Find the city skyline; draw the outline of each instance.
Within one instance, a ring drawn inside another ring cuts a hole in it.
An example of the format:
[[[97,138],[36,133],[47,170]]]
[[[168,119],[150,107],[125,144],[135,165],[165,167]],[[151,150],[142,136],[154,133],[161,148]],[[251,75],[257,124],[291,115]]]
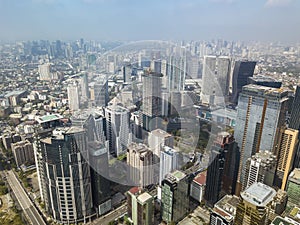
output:
[[[78,0],[74,1],[50,0],[40,0],[12,1],[0,0],[0,18],[2,30],[0,37],[1,41],[14,40],[45,39],[68,39],[80,38],[100,40],[149,40],[162,39],[166,40],[187,39],[194,40],[220,38],[234,40],[242,40],[246,41],[253,40],[269,41],[298,42],[300,35],[300,31],[294,28],[299,27],[300,17],[298,13],[300,6],[300,2],[295,0],[267,0],[263,1],[221,0],[191,0],[185,1],[175,0],[155,1],[147,2],[143,1],[111,0]]]

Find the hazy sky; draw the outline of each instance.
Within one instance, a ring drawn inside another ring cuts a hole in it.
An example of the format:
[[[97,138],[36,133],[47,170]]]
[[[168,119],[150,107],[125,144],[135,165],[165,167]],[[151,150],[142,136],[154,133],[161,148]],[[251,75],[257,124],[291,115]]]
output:
[[[140,40],[144,39],[187,40],[199,40],[217,38],[222,38],[230,40],[251,40],[295,42],[300,42],[300,0],[0,0],[0,40],[49,39],[70,39],[74,40],[80,38],[100,40]]]

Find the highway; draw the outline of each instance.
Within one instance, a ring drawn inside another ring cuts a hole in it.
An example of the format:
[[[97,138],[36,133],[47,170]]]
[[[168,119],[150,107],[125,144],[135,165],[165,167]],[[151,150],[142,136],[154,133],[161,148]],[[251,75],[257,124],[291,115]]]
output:
[[[113,221],[118,218],[122,215],[126,213],[127,211],[127,203],[125,203],[125,204],[112,211],[105,215],[93,221],[91,224],[100,225],[106,225],[111,221]]]
[[[32,225],[46,225],[46,224],[42,217],[37,210],[35,206],[30,199],[14,173],[12,171],[8,171],[6,174],[7,180],[12,190],[22,209],[25,213],[27,217]]]

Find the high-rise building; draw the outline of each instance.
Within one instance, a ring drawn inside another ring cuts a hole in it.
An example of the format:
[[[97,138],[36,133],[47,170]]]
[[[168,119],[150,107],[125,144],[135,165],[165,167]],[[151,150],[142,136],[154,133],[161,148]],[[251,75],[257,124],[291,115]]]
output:
[[[214,205],[214,207],[210,215],[210,225],[233,225],[236,212],[237,204],[239,203],[239,199],[237,196],[227,195],[226,195]]]
[[[133,224],[134,225],[141,225],[139,224],[148,225],[152,225],[154,222],[154,198],[147,192],[141,193],[141,190],[137,187],[135,187],[130,189],[127,193],[127,205],[129,220],[130,218]]]
[[[277,80],[273,78],[268,76],[264,76],[260,75],[261,76],[249,77],[248,79],[248,83],[250,84],[254,84],[269,87],[277,88],[281,88],[282,84],[282,82]]]
[[[88,84],[88,77],[87,73],[83,73],[81,76],[81,81],[80,79],[81,87],[81,93],[83,98],[85,99],[89,99],[90,96]]]
[[[268,220],[269,212],[269,208],[271,207],[273,200],[276,195],[276,191],[272,188],[268,186],[261,183],[254,183],[248,188],[243,192],[242,192],[240,197],[240,201],[237,206],[236,215],[234,225],[266,225]]]
[[[202,102],[213,104],[213,102],[210,102],[210,98],[215,95],[215,89],[217,81],[216,76],[216,56],[205,56],[204,59],[203,63],[202,82],[202,89],[201,96]]]
[[[129,126],[129,111],[125,108],[118,105],[109,105],[104,109],[106,121],[106,135],[107,139],[109,142],[109,148],[110,154],[114,154],[114,155],[118,156],[123,153],[126,153],[127,147],[131,142],[132,139]]]
[[[300,112],[300,86],[297,86],[293,102],[292,106],[291,115],[289,123],[289,128],[296,130],[298,130],[300,134],[300,116],[299,118]],[[300,143],[298,143],[297,149],[294,162],[294,168],[300,168]]]
[[[272,151],[276,156],[276,147],[279,138],[280,130],[285,124],[285,120],[288,101],[288,91],[280,89],[261,86],[251,84],[244,86],[242,91],[239,96],[238,109],[235,130],[235,137],[240,149],[241,156],[238,179],[238,193],[243,182],[246,160],[256,153],[262,150],[265,151]]]
[[[181,164],[180,163],[180,155],[179,151],[174,149],[167,146],[163,146],[162,149],[163,149],[160,153],[160,158],[159,181],[159,185],[161,185],[163,179],[165,179],[165,176],[170,173],[179,168]]]
[[[56,128],[53,132],[51,136],[41,139],[37,145],[37,150],[38,160],[41,166],[38,166],[39,174],[42,174],[40,183],[41,184],[40,189],[45,205],[46,212],[51,215],[56,222],[69,224],[70,223],[87,222],[92,215],[93,211],[92,192],[90,174],[90,170],[87,159],[88,159],[87,143],[86,139],[85,132],[82,128],[72,127],[67,127],[63,128]]]
[[[275,185],[282,189],[283,190],[285,190],[286,185],[288,178],[289,175],[293,168],[293,163],[297,148],[299,131],[288,128],[282,131],[280,136],[279,143],[277,158],[278,161],[276,174]]]
[[[156,157],[158,158],[160,157],[160,153],[164,145],[173,148],[174,138],[172,135],[161,129],[155,129],[149,133],[148,139],[148,143],[149,147]],[[158,161],[156,160],[155,160],[156,162]]]
[[[79,94],[79,90],[77,82],[76,81],[73,83],[68,85],[67,91],[68,95],[68,99],[69,105],[70,110],[74,111],[79,109],[80,107]]]
[[[162,191],[161,210],[162,220],[168,223],[172,222],[176,223],[185,217],[189,211],[189,186],[186,175],[182,172],[177,170],[167,176],[162,182]]]
[[[130,180],[136,185],[141,186],[139,187],[144,187],[148,185],[156,183],[153,176],[154,175],[153,162],[153,153],[147,146],[143,144],[132,143],[128,146],[127,155],[127,163],[129,166],[129,170]]]
[[[93,84],[94,96],[95,106],[98,107],[103,107],[107,106],[108,101],[109,97],[108,92],[108,81],[106,76],[104,75],[100,76],[98,76],[95,80]]]
[[[143,114],[143,125],[144,129],[149,131],[153,129],[154,129],[150,124],[151,119],[152,119],[158,116],[161,116],[162,112],[162,97],[161,93],[162,89],[162,76],[164,76],[160,73],[150,72],[146,74],[145,74],[143,78],[143,100],[142,98],[143,104],[142,108]]]
[[[288,202],[293,204],[295,205],[299,205],[300,193],[300,168],[296,168],[290,173],[287,184],[286,188],[288,196]]]
[[[46,81],[50,81],[52,78],[52,76],[50,70],[50,65],[51,67],[50,63],[46,63],[46,64],[39,65],[38,67],[38,71],[40,75],[40,80]]]
[[[234,67],[232,81],[232,101],[233,103],[237,103],[239,95],[242,90],[242,87],[248,84],[248,78],[253,76],[256,64],[256,62],[250,61],[236,61]]]
[[[121,72],[122,70],[122,74],[124,83],[129,83],[131,82],[132,68],[131,64],[127,64],[129,65],[125,65],[123,66]]]
[[[187,70],[187,60],[185,51],[184,50],[183,54],[179,55],[174,54],[169,57],[169,60],[167,66],[167,81],[168,79],[167,89],[169,92],[176,91],[183,91],[184,89],[186,76]]]
[[[269,186],[273,186],[277,162],[276,164],[276,156],[270,152],[268,151],[263,151],[265,152],[261,152],[257,153],[247,160],[245,167],[245,177],[242,190],[244,190],[251,186],[253,183],[260,182],[265,184]]]
[[[19,167],[24,164],[29,165],[31,165],[35,163],[34,157],[34,153],[33,146],[27,139],[26,141],[22,141],[14,143],[11,144],[11,149],[13,153],[16,163],[17,167]]]
[[[201,203],[202,202],[205,191],[206,183],[206,178],[207,174],[206,171],[203,171],[195,177],[191,183],[190,188],[190,197],[197,201],[199,203]]]
[[[237,151],[238,151],[236,142],[234,140],[233,136],[226,132],[218,133],[218,136],[212,148],[210,156],[210,163],[207,169],[207,175],[205,192],[204,197],[206,204],[212,207],[220,198],[226,194],[231,194],[235,189],[235,185],[237,177],[237,170],[238,172],[237,162],[234,166],[232,163],[237,161]]]
[[[231,62],[230,58],[225,56],[222,56],[217,58],[217,78],[219,87],[217,89],[216,95],[219,96],[227,96],[229,93],[229,83],[231,68]],[[217,92],[221,91],[220,92],[220,93]]]

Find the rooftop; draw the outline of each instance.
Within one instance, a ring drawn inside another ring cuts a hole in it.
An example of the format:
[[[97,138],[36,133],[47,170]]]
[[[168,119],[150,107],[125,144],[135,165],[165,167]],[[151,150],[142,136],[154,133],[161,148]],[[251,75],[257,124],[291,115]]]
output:
[[[206,183],[206,181],[207,171],[203,171],[205,172],[201,172],[199,175],[194,178],[193,182],[194,182],[200,185],[205,185]]]
[[[142,194],[137,197],[139,198],[137,198],[139,202],[144,203],[146,203],[148,201],[153,199],[153,198],[149,193],[146,192],[142,193]]]
[[[165,131],[161,129],[158,129],[151,131],[151,134],[156,136],[166,138],[167,137],[171,137],[172,135]]]
[[[47,115],[39,117],[36,118],[36,121],[40,124],[53,121],[58,120],[63,118],[61,115],[57,114],[50,114],[52,115]]]
[[[236,209],[239,202],[239,198],[237,196],[227,195],[221,199],[221,200],[216,203],[214,208],[213,211],[218,214],[225,218],[227,221],[231,221],[233,220],[236,213]]]
[[[264,184],[260,183],[255,183],[253,184],[243,192],[241,193],[241,197],[246,201],[256,206],[264,207],[270,203],[276,195],[276,191],[272,188]]]
[[[289,177],[289,180],[298,184],[300,184],[300,168],[295,168],[291,173]]]
[[[279,216],[277,216],[273,221],[271,224],[272,225],[298,225],[300,224],[295,221],[289,218],[283,218]]]

